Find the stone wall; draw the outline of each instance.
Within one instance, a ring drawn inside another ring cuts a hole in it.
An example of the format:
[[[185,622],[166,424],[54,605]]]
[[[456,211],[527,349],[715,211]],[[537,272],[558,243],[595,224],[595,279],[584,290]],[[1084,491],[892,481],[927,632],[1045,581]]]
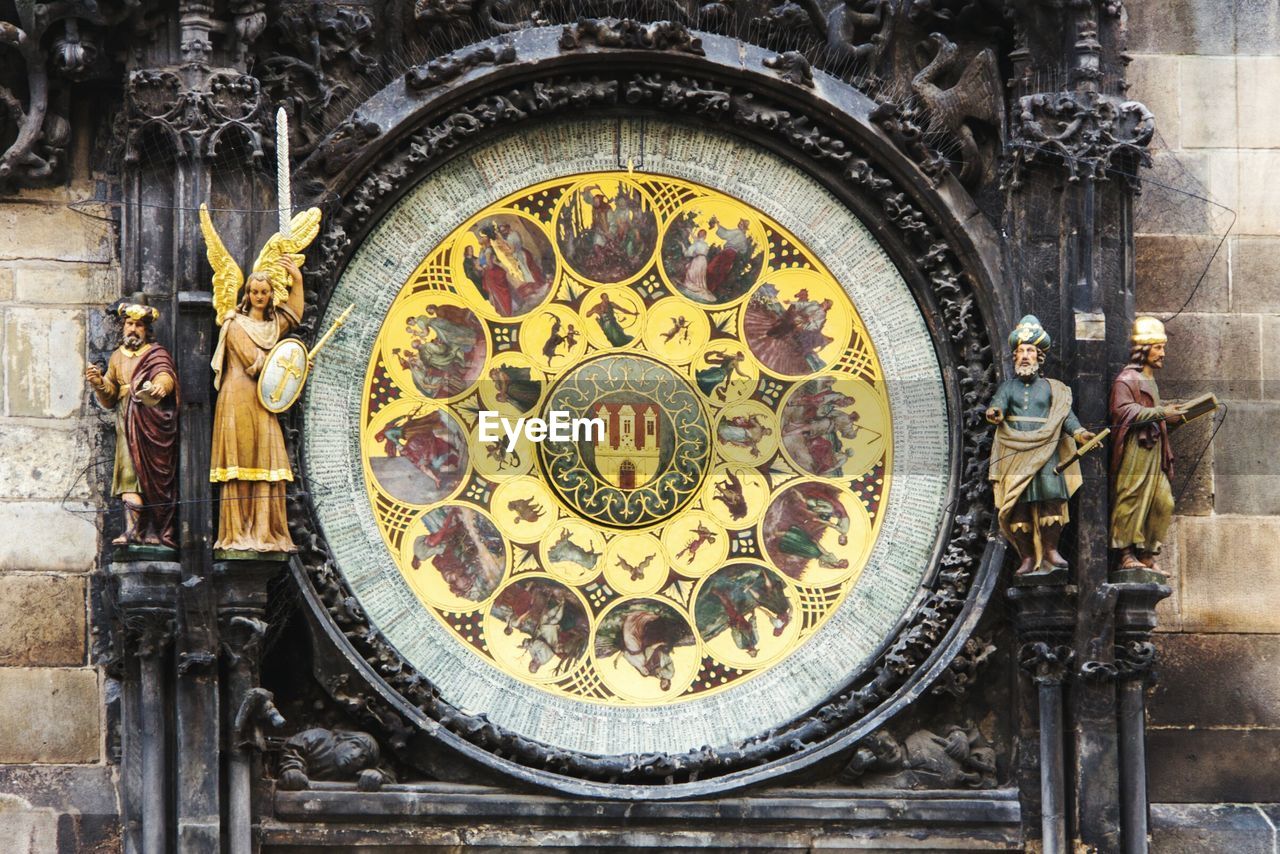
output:
[[[1280,801],[1280,456],[1274,448],[1280,429],[1280,115],[1274,88],[1280,69],[1280,4],[1273,0],[1129,0],[1132,95],[1155,110],[1161,139],[1153,177],[1201,194],[1226,208],[1154,187],[1137,208],[1138,309],[1167,317],[1185,304],[1214,246],[1225,232],[1228,236],[1187,308],[1169,324],[1170,352],[1159,383],[1167,397],[1213,391],[1227,405],[1226,420],[1184,491],[1165,566],[1174,572],[1174,594],[1163,606],[1158,680],[1150,708],[1150,792],[1154,802]],[[1174,491],[1180,490],[1213,427],[1205,421],[1188,428],[1176,443],[1181,467]]]
[[[83,378],[86,355],[108,343],[98,341],[102,305],[120,297],[120,278],[113,230],[101,206],[70,206],[95,194],[94,182],[83,180],[53,189],[20,194],[0,202],[0,496],[0,837],[5,851],[113,850],[117,837],[115,795],[104,751],[104,676],[90,661],[89,579],[100,552],[99,498],[102,476],[110,478],[110,466],[93,465],[104,454],[99,423],[104,416],[92,401]],[[91,175],[86,141],[78,150],[72,174]]]

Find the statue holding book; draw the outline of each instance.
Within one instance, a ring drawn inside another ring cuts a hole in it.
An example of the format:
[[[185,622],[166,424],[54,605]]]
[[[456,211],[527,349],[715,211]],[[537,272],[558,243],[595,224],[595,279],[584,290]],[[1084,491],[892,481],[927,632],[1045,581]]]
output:
[[[1190,419],[1216,410],[1217,402],[1211,393],[1181,405],[1162,404],[1154,373],[1164,366],[1167,337],[1163,324],[1154,317],[1137,317],[1132,330],[1130,362],[1114,379],[1110,395],[1110,418],[1115,434],[1111,458],[1112,501],[1110,547],[1120,550],[1120,570],[1149,570],[1166,575],[1155,560],[1164,543],[1175,505],[1170,480],[1173,472],[1173,456],[1168,433]]]

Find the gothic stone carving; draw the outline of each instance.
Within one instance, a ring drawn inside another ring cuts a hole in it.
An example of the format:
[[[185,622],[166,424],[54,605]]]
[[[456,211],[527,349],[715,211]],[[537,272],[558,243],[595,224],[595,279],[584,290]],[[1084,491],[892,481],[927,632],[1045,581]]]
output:
[[[560,42],[561,50],[576,50],[585,43],[607,48],[661,50],[682,52],[700,56],[704,54],[700,39],[693,36],[684,24],[670,21],[661,21],[646,23],[627,18],[583,18],[576,23],[563,28]]]
[[[419,91],[451,81],[471,69],[485,64],[500,65],[514,62],[516,58],[516,49],[511,39],[503,38],[492,44],[476,45],[412,68],[405,74],[406,86],[411,90]]]
[[[168,143],[176,153],[184,156],[209,157],[214,153],[222,139],[231,134],[238,134],[254,158],[262,155],[262,126],[265,110],[259,81],[252,76],[230,69],[219,69],[199,75],[200,84],[189,84],[175,70],[146,70],[131,72],[126,87],[126,100],[130,130],[126,145],[126,159],[135,163],[141,156],[143,140],[155,134]]]
[[[957,177],[967,186],[973,186],[981,176],[981,153],[971,122],[984,123],[1000,132],[1004,123],[1004,97],[994,53],[988,48],[972,57],[964,67],[956,83],[948,88],[939,87],[938,81],[954,73],[960,62],[958,45],[939,33],[933,33],[929,38],[936,48],[935,56],[912,79],[912,89],[925,106],[932,121],[931,127],[953,136],[959,142],[961,162]]]
[[[786,758],[833,734],[886,701],[936,650],[964,607],[990,535],[992,521],[984,469],[990,438],[981,418],[995,379],[990,347],[972,285],[951,248],[935,226],[892,179],[855,151],[853,142],[814,119],[751,92],[690,76],[675,77],[656,72],[621,72],[609,78],[597,75],[583,79],[565,76],[528,81],[499,95],[488,94],[426,124],[355,186],[319,241],[318,263],[309,271],[317,283],[330,282],[353,246],[352,235],[359,233],[396,191],[440,157],[485,131],[510,127],[534,117],[625,104],[698,115],[769,136],[840,176],[849,188],[869,199],[882,213],[886,226],[906,243],[924,280],[930,284],[957,370],[962,422],[962,479],[955,516],[934,587],[886,651],[857,684],[804,719],[723,750],[707,748],[680,755],[656,754],[604,757],[572,753],[505,731],[480,716],[452,706],[370,626],[335,567],[310,515],[290,514],[294,537],[310,580],[337,626],[376,673],[417,709],[476,747],[535,768],[610,783],[657,783],[690,782]],[[354,701],[366,712],[405,727],[402,717],[367,690]],[[578,43],[582,30],[568,28],[570,43]]]
[[[995,753],[977,729],[950,726],[942,736],[924,728],[900,740],[884,731],[875,732],[860,743],[849,763],[840,774],[840,780],[871,788],[906,789],[949,789],[953,788],[984,789],[995,787]]]
[[[1035,641],[1021,645],[1019,652],[1019,665],[1031,675],[1035,684],[1050,683],[1063,683],[1075,658],[1075,651],[1068,645],[1056,645],[1043,641]]]
[[[288,790],[306,790],[313,781],[355,782],[359,791],[376,791],[385,783],[391,781],[391,774],[380,767],[380,750],[375,739],[367,733],[353,731],[312,728],[285,739],[279,766],[279,787]]]
[[[996,646],[987,639],[975,636],[968,639],[961,650],[931,689],[934,695],[947,694],[958,698],[966,693],[970,685],[975,683],[978,672],[996,650]]]
[[[795,51],[787,51],[765,59],[763,63],[765,67],[775,70],[782,79],[795,84],[812,88],[814,84],[811,64],[802,53]]]
[[[1143,104],[1089,91],[1034,94],[1020,98],[1017,117],[1011,124],[1011,162],[1006,182],[1011,187],[1020,187],[1022,171],[1036,161],[1060,163],[1067,172],[1068,181],[1074,183],[1085,177],[1094,180],[1107,180],[1109,169],[1116,168],[1128,185],[1137,186],[1136,167],[1151,164],[1147,149],[1155,130],[1155,116]]]
[[[287,102],[292,116],[319,116],[352,91],[347,81],[356,81],[377,65],[377,58],[370,54],[375,45],[376,35],[374,20],[361,8],[315,4],[285,6],[274,23],[277,51],[261,63],[261,83],[273,102]],[[314,123],[300,121],[291,123],[291,151],[303,154],[308,153],[315,142],[311,128]]]

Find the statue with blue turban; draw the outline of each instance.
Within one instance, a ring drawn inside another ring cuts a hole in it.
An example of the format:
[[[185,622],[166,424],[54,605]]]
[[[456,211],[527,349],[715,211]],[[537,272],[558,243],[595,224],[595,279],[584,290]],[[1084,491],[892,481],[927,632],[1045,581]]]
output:
[[[1054,467],[1071,459],[1078,445],[1088,441],[1096,435],[1083,427],[1072,409],[1072,391],[1064,383],[1042,376],[1042,366],[1051,341],[1037,317],[1027,314],[1008,337],[1015,377],[1001,384],[986,411],[987,422],[997,425],[988,469],[1001,531],[1022,558],[1016,574],[1065,568],[1067,564],[1057,547],[1064,527],[1069,520],[1068,500],[1082,482],[1078,461],[1071,463],[1059,474]]]

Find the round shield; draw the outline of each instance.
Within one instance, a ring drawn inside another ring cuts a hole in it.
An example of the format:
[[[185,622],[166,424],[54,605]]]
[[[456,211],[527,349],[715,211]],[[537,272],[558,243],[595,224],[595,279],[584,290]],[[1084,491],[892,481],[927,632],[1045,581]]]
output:
[[[284,412],[296,402],[303,388],[309,369],[307,348],[300,340],[289,338],[278,342],[268,354],[258,377],[257,389],[259,401],[269,411],[276,414]]]

